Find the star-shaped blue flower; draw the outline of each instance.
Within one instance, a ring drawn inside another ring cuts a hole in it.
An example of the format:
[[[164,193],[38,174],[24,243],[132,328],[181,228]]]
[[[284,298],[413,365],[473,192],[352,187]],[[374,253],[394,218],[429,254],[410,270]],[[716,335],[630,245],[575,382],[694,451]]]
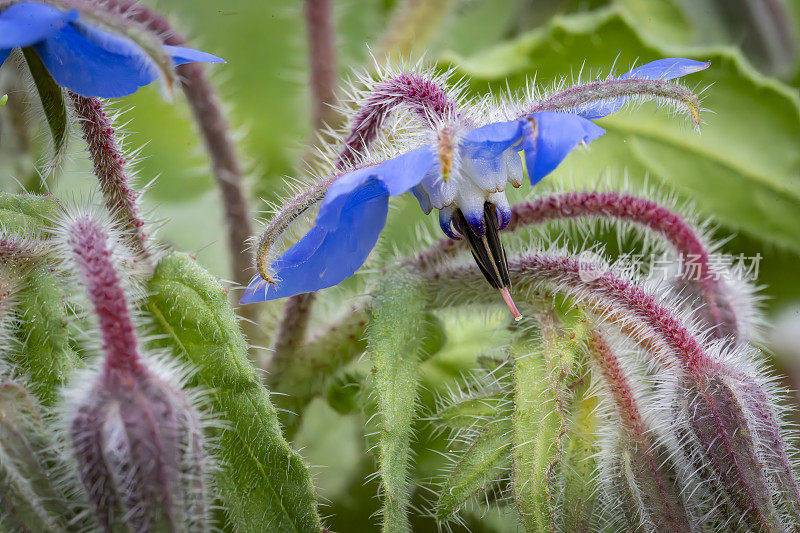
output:
[[[554,170],[573,148],[580,144],[589,144],[606,131],[591,121],[619,110],[627,100],[624,96],[589,103],[569,112],[536,111],[515,120],[492,123],[466,131],[441,130],[437,142],[416,149],[374,166],[353,171],[342,176],[330,186],[322,202],[313,227],[271,265],[270,280],[255,276],[239,301],[245,304],[315,291],[335,285],[352,275],[364,262],[376,243],[385,224],[388,211],[388,198],[411,190],[426,213],[438,209],[442,230],[452,238],[484,239],[488,248],[504,262],[504,254],[496,239],[487,238],[487,224],[494,233],[508,225],[511,213],[503,190],[507,182],[519,187],[523,177],[521,151],[532,186]],[[632,78],[670,80],[707,68],[709,64],[687,59],[673,58],[655,61],[632,70],[616,79],[621,80]],[[481,260],[473,245],[473,254],[490,282],[502,292],[508,284],[507,274],[497,262]],[[497,221],[488,218],[486,205],[496,208]],[[486,271],[494,266],[500,267],[496,273]]]
[[[0,12],[0,66],[14,48],[31,47],[35,50],[51,75],[59,85],[83,96],[109,98],[126,96],[151,83],[159,77],[158,68],[144,51],[129,39],[93,27],[80,20],[80,14],[75,10],[64,11],[42,3],[27,1],[14,4]],[[176,65],[192,62],[218,63],[224,60],[204,52],[192,49],[165,45],[164,49]]]

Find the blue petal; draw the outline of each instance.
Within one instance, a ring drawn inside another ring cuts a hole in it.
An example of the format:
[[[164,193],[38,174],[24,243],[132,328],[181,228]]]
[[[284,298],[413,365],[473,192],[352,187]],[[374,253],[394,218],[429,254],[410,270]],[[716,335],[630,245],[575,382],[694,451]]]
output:
[[[343,175],[330,186],[322,203],[314,227],[271,265],[277,279],[277,284],[271,284],[260,278],[254,278],[240,300],[242,304],[275,299],[318,290],[336,285],[353,274],[363,264],[376,242],[385,224],[388,211],[388,196],[401,194],[415,187],[436,162],[435,155],[428,145],[386,161],[377,166],[360,169]]]
[[[388,160],[375,167],[369,167],[357,170],[344,175],[332,184],[322,202],[316,223],[328,227],[337,226],[345,200],[351,192],[370,180],[377,179],[382,183],[388,195],[394,196],[399,195],[409,190],[421,182],[426,173],[436,164],[436,157],[430,146],[424,146]]]
[[[588,144],[604,134],[605,130],[592,122],[580,116],[568,113],[544,112],[538,112],[528,116],[523,125],[525,132],[522,143],[528,172],[532,185],[536,184],[544,177],[555,169],[571,150],[581,142]],[[535,130],[530,121],[535,120]]]
[[[163,45],[163,49],[169,54],[173,61],[175,66],[193,62],[214,63],[226,63],[223,59],[208,53],[194,49],[167,45]]]
[[[65,11],[37,2],[19,2],[0,12],[0,49],[10,49],[18,47],[27,47],[55,34],[66,24],[71,21],[77,20],[78,12],[74,10]]]
[[[5,50],[1,49],[0,50],[0,66],[2,66],[10,54],[12,50],[10,49]]]
[[[493,123],[475,129],[467,133],[462,140],[462,148],[469,152],[475,159],[491,159],[497,157],[519,140],[522,134],[522,125],[517,119],[512,121]]]
[[[139,87],[147,85],[156,79],[159,74],[157,68],[142,50],[131,41],[90,27],[79,22],[67,25],[55,35],[34,46],[46,67],[58,84],[80,95],[109,98],[125,96],[137,91]]]
[[[617,78],[619,80],[632,79],[671,80],[706,69],[711,63],[681,58],[667,58],[654,61],[633,69]],[[577,110],[577,114],[586,118],[593,119],[601,118],[617,111],[624,105],[627,99],[625,96],[599,101],[582,106]]]
[[[704,70],[709,67],[710,63],[682,58],[666,58],[651,62],[633,69],[617,78],[621,80],[630,78],[671,80],[700,71]]]
[[[62,86],[84,96],[93,96],[109,98],[126,96],[151,83],[159,77],[158,68],[142,49],[129,39],[106,32],[77,21],[66,25],[54,35],[34,46],[54,79]],[[224,60],[210,54],[188,48],[164,46],[176,65],[197,61],[220,62]]]
[[[388,211],[388,192],[382,182],[374,176],[347,193],[341,209],[338,224],[334,227],[326,227],[318,223],[301,239],[285,252],[272,266],[276,274],[277,284],[270,284],[260,278],[253,279],[240,300],[242,304],[275,299],[318,290],[336,285],[354,273],[363,264],[376,242],[385,224]]]

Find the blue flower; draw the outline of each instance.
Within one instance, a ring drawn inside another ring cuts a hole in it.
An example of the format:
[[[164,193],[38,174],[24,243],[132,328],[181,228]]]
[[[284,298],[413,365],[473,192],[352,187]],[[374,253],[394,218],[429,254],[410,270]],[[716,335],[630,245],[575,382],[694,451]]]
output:
[[[239,301],[244,304],[312,292],[335,285],[352,275],[366,260],[385,224],[388,211],[388,197],[412,191],[426,215],[434,208],[439,211],[440,225],[445,234],[455,239],[466,238],[481,269],[492,286],[499,289],[514,314],[518,315],[508,295],[508,274],[503,250],[497,234],[510,221],[510,208],[504,193],[506,182],[518,187],[523,180],[522,152],[532,186],[554,170],[573,148],[580,144],[589,144],[606,132],[591,121],[619,110],[625,104],[625,96],[585,104],[568,113],[547,111],[534,112],[517,119],[460,131],[458,126],[446,125],[438,130],[436,141],[379,164],[344,174],[330,186],[321,204],[314,227],[271,265],[270,279],[255,276]],[[672,79],[706,68],[708,64],[686,59],[663,59],[636,68],[616,79]]]
[[[144,51],[129,39],[97,29],[80,20],[80,14],[75,10],[63,11],[43,3],[26,1],[14,4],[0,12],[0,66],[14,48],[31,47],[35,50],[51,75],[58,84],[82,96],[111,98],[126,96],[151,83],[159,77],[158,68]],[[172,58],[174,65],[195,62],[218,63],[224,60],[204,52],[183,47],[164,46],[164,50]]]

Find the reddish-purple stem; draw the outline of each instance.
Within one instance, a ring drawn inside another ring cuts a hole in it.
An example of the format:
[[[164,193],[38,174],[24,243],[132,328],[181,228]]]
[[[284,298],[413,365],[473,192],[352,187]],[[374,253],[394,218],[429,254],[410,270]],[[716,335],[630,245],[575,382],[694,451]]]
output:
[[[775,515],[767,508],[762,508],[761,503],[770,499],[762,495],[769,489],[763,472],[754,461],[739,460],[740,447],[746,444],[739,441],[747,437],[746,422],[735,422],[738,426],[732,427],[725,421],[736,416],[737,405],[729,405],[733,401],[709,390],[709,386],[722,380],[727,371],[705,350],[700,340],[688,330],[676,314],[656,298],[634,283],[618,277],[613,273],[581,262],[576,258],[535,253],[509,263],[509,272],[519,290],[536,290],[540,285],[547,291],[557,291],[574,296],[587,307],[599,309],[604,320],[618,325],[667,367],[670,361],[659,354],[659,346],[663,347],[679,364],[702,399],[701,407],[706,410],[711,421],[711,427],[700,424],[694,431],[710,430],[716,436],[712,439],[702,440],[703,452],[712,463],[721,480],[732,479],[739,487],[725,486],[732,491],[743,490],[745,508],[763,526],[768,529]],[[437,268],[422,275],[431,282],[427,287],[432,301],[451,301],[454,295],[462,295],[468,302],[476,293],[473,287],[480,287],[482,276],[476,267]],[[733,479],[724,462],[728,461],[735,474]],[[720,454],[715,452],[715,442],[721,446]],[[755,448],[751,440],[745,446]],[[696,406],[690,416],[696,416]]]
[[[576,258],[535,253],[509,262],[509,273],[517,289],[528,289],[543,284],[571,294],[580,293],[582,302],[600,306],[607,316],[618,318],[622,324],[634,319],[638,324],[647,326],[655,335],[646,335],[637,329],[630,332],[639,341],[651,348],[654,340],[667,347],[687,372],[698,379],[715,366],[714,360],[704,349],[699,341],[673,312],[656,298],[634,283],[618,277],[611,271],[602,271],[593,266],[583,263]],[[482,287],[480,271],[471,266],[440,268],[422,273],[423,278],[432,280],[429,290],[434,301],[448,301],[449,295],[458,292],[468,295],[475,295],[475,287]]]
[[[624,426],[632,435],[637,446],[637,450],[645,456],[648,469],[654,481],[664,513],[669,522],[670,530],[675,531],[681,531],[683,521],[677,518],[671,504],[671,500],[664,485],[669,481],[664,480],[653,452],[653,444],[646,431],[645,423],[638,408],[635,396],[628,378],[616,354],[603,336],[595,330],[591,330],[588,339],[591,354],[598,365],[607,386],[610,391],[616,406],[616,410]]]
[[[378,82],[371,93],[353,119],[350,132],[344,142],[344,147],[336,164],[337,168],[345,167],[355,162],[357,158],[378,136],[385,121],[395,109],[402,107],[414,112],[426,125],[433,127],[436,121],[456,114],[456,105],[444,89],[434,81],[413,72],[404,72],[395,76]]]
[[[88,98],[69,92],[78,118],[83,138],[86,143],[96,176],[108,210],[119,222],[128,235],[128,241],[145,259],[149,257],[144,221],[139,216],[137,202],[139,193],[131,186],[125,156],[117,141],[113,122],[107,113],[103,101],[97,98]]]
[[[46,253],[47,249],[42,242],[11,237],[6,237],[0,236],[0,264],[8,264],[17,265],[42,258]]]
[[[88,215],[84,215],[71,222],[69,228],[68,244],[82,276],[99,322],[105,356],[104,367],[106,376],[114,370],[121,370],[136,373],[145,371],[140,362],[136,330],[132,321],[126,297],[112,259],[112,251],[108,236],[100,222]]]
[[[721,337],[736,331],[735,315],[725,302],[720,302],[719,297],[721,281],[711,270],[708,251],[696,232],[677,214],[653,201],[620,192],[575,192],[554,194],[512,206],[511,220],[505,231],[515,231],[521,228],[556,220],[590,217],[612,218],[641,225],[664,237],[689,264],[697,267],[696,277],[689,281],[697,284],[705,300],[708,314],[713,324],[718,325],[712,332]],[[453,255],[464,246],[461,241],[444,239],[418,256],[417,263],[421,268],[430,268],[441,260]],[[725,306],[725,313],[720,309]]]
[[[337,81],[337,57],[335,27],[331,0],[305,0],[305,15],[309,49],[310,85],[312,96],[312,120],[314,129],[320,129],[329,119],[335,113],[331,106],[335,102]]]

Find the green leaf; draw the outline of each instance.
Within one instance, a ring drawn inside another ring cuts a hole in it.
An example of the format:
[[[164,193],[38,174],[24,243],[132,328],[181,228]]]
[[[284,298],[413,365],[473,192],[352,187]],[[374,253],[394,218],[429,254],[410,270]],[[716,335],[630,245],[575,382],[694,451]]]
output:
[[[757,73],[733,48],[702,49],[668,46],[638,26],[623,8],[556,18],[549,25],[469,58],[453,58],[464,75],[473,77],[472,88],[482,91],[489,79],[496,90],[505,89],[506,79],[513,90],[524,86],[526,78],[536,73],[539,84],[546,84],[585,64],[587,68],[608,70],[616,61],[618,73],[635,60],[642,63],[663,57],[682,56],[712,61],[709,69],[685,78],[685,84],[711,87],[703,94],[702,106],[714,112],[701,115],[707,123],[698,137],[683,120],[672,119],[665,110],[655,111],[650,107],[622,111],[598,121],[609,132],[587,149],[571,154],[549,180],[593,186],[606,167],[625,169],[635,185],[649,175],[675,188],[682,198],[692,201],[703,213],[714,215],[722,224],[800,253],[800,153],[796,148],[800,132],[800,98],[791,88]]]
[[[590,394],[590,380],[587,374],[584,380],[575,387],[571,405],[571,425],[564,444],[563,464],[567,467],[560,469],[564,504],[562,508],[570,511],[562,513],[563,531],[589,531],[594,521],[597,499],[597,486],[595,482],[597,466],[595,457],[598,451],[597,419],[596,414],[598,402],[597,397]]]
[[[216,434],[220,464],[217,485],[233,528],[240,531],[278,531],[309,532],[321,530],[311,477],[302,459],[288,444],[282,435],[268,392],[248,359],[247,346],[228,302],[226,292],[214,278],[187,255],[175,253],[164,258],[158,265],[148,285],[149,296],[146,307],[152,319],[153,330],[162,336],[152,345],[174,349],[179,358],[195,369],[191,383],[207,389],[213,414],[227,422]]]
[[[409,532],[410,528],[407,512],[410,501],[410,491],[408,479],[411,456],[412,423],[415,417],[419,376],[420,354],[423,337],[425,300],[419,283],[405,273],[401,272],[383,278],[372,306],[370,323],[367,332],[368,350],[372,363],[379,429],[379,464],[383,490],[383,531],[388,533]]]
[[[506,393],[486,393],[475,396],[471,396],[460,399],[443,407],[434,417],[437,423],[452,428],[467,428],[482,421],[484,422],[496,419],[501,411],[501,404],[510,400]]]
[[[548,368],[542,350],[534,347],[533,351],[521,350],[514,361],[515,410],[513,421],[513,455],[512,482],[516,506],[525,531],[531,532],[550,530],[551,522],[550,516],[555,504],[549,496],[550,484],[546,474],[548,466],[556,450],[560,423],[551,389],[548,385]]]
[[[51,451],[52,443],[43,425],[37,408],[23,387],[14,382],[0,383],[0,490],[3,496],[0,500],[0,528],[8,527],[12,531],[47,531],[58,532],[67,531],[67,524],[74,516],[67,501],[54,484],[61,481],[53,468],[59,460]],[[57,468],[65,468],[65,464],[58,464]]]
[[[440,494],[436,509],[436,518],[441,521],[448,520],[470,498],[487,487],[491,483],[505,476],[511,462],[511,446],[512,424],[510,418],[489,423],[470,446],[453,465],[444,483],[440,488]]]
[[[55,219],[59,214],[61,210],[59,203],[54,196],[48,195],[43,196],[28,194],[21,194],[17,195],[0,192],[0,227],[5,230],[25,235],[32,233],[38,234],[42,228],[48,226],[50,221]]]
[[[10,359],[21,369],[27,372],[38,396],[43,405],[50,406],[58,399],[59,389],[64,384],[78,362],[78,356],[70,345],[67,327],[64,284],[51,270],[49,266],[43,264],[34,267],[26,274],[16,300],[16,309],[20,320],[17,334],[21,347],[17,354],[12,352]]]
[[[43,110],[53,138],[55,152],[59,153],[63,147],[67,135],[68,121],[65,101],[62,89],[52,77],[38,55],[33,48],[26,47],[22,50],[41,101]]]
[[[525,531],[581,530],[589,521],[594,509],[592,446],[588,445],[594,422],[591,401],[584,403],[583,368],[583,340],[586,326],[582,323],[572,324],[569,329],[562,327],[560,319],[554,314],[541,314],[537,325],[529,319],[522,322],[514,348],[516,352],[513,369],[515,410],[513,415],[512,482],[515,503]],[[572,513],[557,512],[561,501]]]

